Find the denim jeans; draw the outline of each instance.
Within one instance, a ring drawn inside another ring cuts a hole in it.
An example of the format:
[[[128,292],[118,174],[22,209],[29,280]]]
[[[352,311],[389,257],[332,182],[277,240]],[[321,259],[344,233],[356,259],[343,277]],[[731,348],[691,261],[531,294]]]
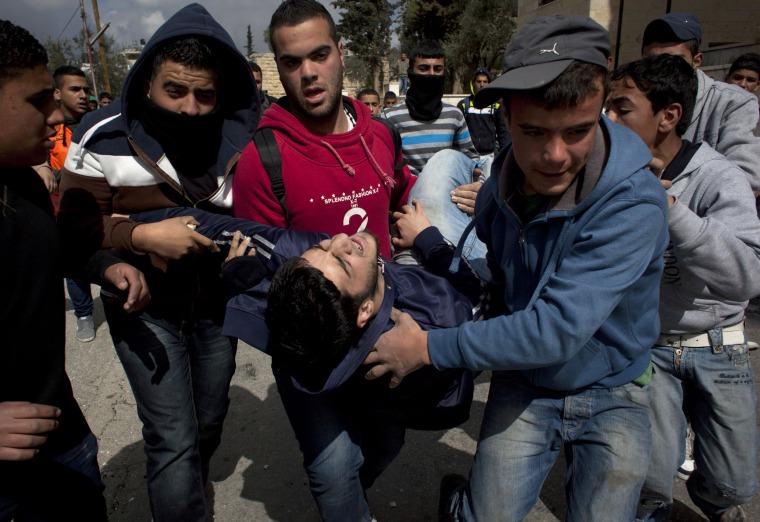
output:
[[[450,149],[446,149],[438,152],[430,158],[421,172],[410,192],[410,201],[416,198],[422,202],[424,210],[432,224],[436,226],[447,240],[456,245],[472,217],[459,209],[451,200],[450,192],[456,187],[473,182],[473,172],[477,165],[476,161],[457,151]],[[473,230],[466,241],[463,251],[463,257],[467,259],[482,280],[490,280],[490,274],[486,266],[486,246],[477,237]]]
[[[35,457],[36,461],[32,463],[39,471],[32,471],[30,479],[35,483],[24,487],[31,498],[14,499],[0,495],[0,520],[7,520],[11,515],[22,516],[26,522],[41,522],[63,520],[106,520],[106,504],[102,494],[104,488],[97,460],[98,446],[95,436],[91,432],[75,446],[61,454],[45,457]],[[20,472],[14,480],[25,481]],[[13,463],[25,467],[28,463]]]
[[[532,386],[519,372],[500,372],[493,373],[490,391],[468,485],[449,499],[458,510],[459,520],[484,522],[523,520],[537,501],[543,483],[564,445],[567,467],[565,484],[568,503],[567,521],[624,521],[633,519],[640,489],[647,473],[642,464],[649,456],[651,440],[648,410],[649,388],[630,383],[613,389],[586,389],[573,392],[558,392]]]
[[[121,308],[122,303],[103,294],[104,309],[116,350],[126,373],[136,400],[138,415],[143,424],[144,449],[147,456],[147,479],[151,510],[154,521],[206,521],[204,489],[211,457],[220,444],[223,424],[229,405],[228,393],[235,366],[236,341],[221,335],[221,326],[209,320],[198,320],[175,328],[150,322],[142,315],[125,313]]]
[[[76,317],[80,318],[93,315],[94,305],[89,282],[81,279],[72,279],[66,278],[66,285]]]
[[[402,96],[406,96],[407,91],[408,87],[408,76],[404,75],[405,76],[400,76],[398,77],[399,83],[399,95]]]
[[[652,381],[652,399],[651,412],[653,435],[653,448],[647,478],[642,492],[637,520],[666,520],[672,506],[672,488],[677,469],[684,458],[687,423],[684,410],[688,413],[692,429],[695,435],[694,450],[695,468],[687,482],[687,489],[692,500],[710,519],[718,519],[721,512],[750,500],[758,488],[757,477],[758,433],[756,419],[756,394],[747,344],[710,347],[682,348],[656,345],[653,349],[654,374]]]
[[[483,180],[487,179],[490,175],[493,164],[495,157],[495,153],[489,153],[491,154],[480,155],[480,163],[482,172],[482,176]]]
[[[362,399],[361,394],[340,390],[323,395],[311,395],[294,388],[290,381],[290,376],[281,369],[274,369],[280,396],[304,457],[304,467],[308,475],[311,492],[324,522],[340,522],[345,521],[370,522],[372,518],[364,493],[399,453],[404,443],[405,428],[373,422],[371,411]]]

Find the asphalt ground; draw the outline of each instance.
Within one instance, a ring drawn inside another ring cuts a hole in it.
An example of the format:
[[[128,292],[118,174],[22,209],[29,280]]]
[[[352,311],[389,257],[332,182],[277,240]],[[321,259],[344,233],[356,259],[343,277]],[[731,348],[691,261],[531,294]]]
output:
[[[212,461],[211,471],[213,520],[225,522],[237,520],[291,522],[318,522],[319,516],[309,492],[300,452],[277,393],[267,357],[254,348],[241,344],[238,349],[237,368],[230,391],[231,404],[221,446]],[[109,517],[112,522],[151,521],[145,484],[145,458],[142,448],[141,427],[136,414],[135,402],[112,344],[102,312],[100,298],[96,297],[97,338],[89,343],[79,343],[75,337],[76,321],[67,299],[67,368],[78,400],[99,442],[99,460],[106,489]],[[378,522],[420,522],[437,520],[438,485],[441,477],[449,473],[467,474],[476,445],[478,431],[488,391],[488,373],[480,376],[470,420],[460,427],[446,431],[432,432],[408,431],[404,450],[367,494]],[[565,518],[564,481],[564,460],[560,458],[544,484],[539,501],[526,520],[533,522],[554,522]],[[689,522],[706,520],[690,501],[683,481],[676,479],[673,521]],[[752,302],[747,314],[749,339],[760,341],[760,301]],[[748,521],[760,521],[760,500],[757,496],[744,507]],[[756,367],[760,351],[752,351],[751,359]],[[93,295],[97,296],[97,287],[93,287]]]

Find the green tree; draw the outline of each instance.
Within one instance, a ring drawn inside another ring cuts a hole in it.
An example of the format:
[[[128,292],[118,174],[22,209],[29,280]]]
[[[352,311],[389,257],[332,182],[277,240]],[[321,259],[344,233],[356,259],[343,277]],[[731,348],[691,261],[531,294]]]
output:
[[[55,41],[49,35],[43,44],[47,51],[49,61],[48,66],[51,72],[63,65],[75,65],[78,67],[79,60],[76,53],[74,51],[71,40],[63,40]]]
[[[251,31],[251,27],[249,24],[247,27],[246,39],[246,43],[245,47],[246,51],[246,57],[248,57],[252,54],[254,50],[253,41],[253,36]]]
[[[429,39],[443,42],[447,36],[460,30],[462,13],[473,0],[410,0],[404,4],[401,16],[401,24],[399,32],[401,44],[401,49],[408,52],[413,47],[414,43],[422,39]],[[476,30],[483,21],[479,20],[468,28],[471,32]]]
[[[516,27],[517,4],[516,0],[470,0],[461,16],[459,28],[448,35],[444,42],[447,58],[447,65],[454,70],[457,78],[461,78],[463,92],[469,92],[469,82],[474,71],[480,67],[485,67],[492,71],[500,71],[504,52],[509,41]]]
[[[337,27],[339,33],[346,41],[346,47],[366,66],[366,76],[362,81],[367,85],[372,85],[377,89],[384,81],[383,74],[383,61],[388,55],[390,50],[391,28],[396,4],[388,0],[334,0],[331,5],[340,11],[341,19]],[[361,69],[357,67],[352,67],[354,71]]]

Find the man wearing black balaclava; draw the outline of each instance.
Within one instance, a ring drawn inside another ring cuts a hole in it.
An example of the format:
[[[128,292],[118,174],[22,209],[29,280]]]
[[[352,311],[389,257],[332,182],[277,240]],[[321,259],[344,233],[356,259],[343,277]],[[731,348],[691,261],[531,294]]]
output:
[[[143,225],[128,218],[133,213],[167,207],[196,207],[218,213],[232,213],[232,177],[243,148],[251,141],[260,115],[260,101],[249,66],[229,34],[197,3],[181,9],[156,31],[126,78],[121,98],[83,120],[73,135],[62,173],[59,221],[69,259],[77,265],[94,251],[109,250],[143,272],[153,300],[141,312],[125,305],[123,289],[105,285],[101,296],[112,339],[132,389],[143,431],[147,461],[147,485],[153,521],[206,521],[209,516],[203,487],[207,484],[210,458],[220,444],[223,423],[229,407],[229,386],[235,367],[236,342],[221,333],[227,295],[219,276],[222,259],[215,243],[194,230],[198,222],[187,216]]]
[[[381,115],[394,124],[401,135],[403,155],[413,175],[419,176],[411,192],[411,197],[421,200],[431,222],[439,228],[446,239],[457,244],[474,211],[475,198],[481,182],[489,175],[481,171],[478,153],[473,144],[463,114],[454,106],[442,101],[446,79],[444,50],[438,42],[423,39],[411,52],[408,74],[410,85],[404,102],[384,111]],[[488,277],[485,268],[485,246],[472,234],[465,243],[463,254],[481,276]]]

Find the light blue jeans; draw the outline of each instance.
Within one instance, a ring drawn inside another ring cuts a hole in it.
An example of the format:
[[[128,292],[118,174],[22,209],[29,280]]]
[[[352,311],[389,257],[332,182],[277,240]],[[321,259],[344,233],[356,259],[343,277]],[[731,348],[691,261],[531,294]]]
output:
[[[398,78],[399,84],[399,95],[402,96],[406,96],[408,88],[408,76],[404,75],[400,75]]]
[[[459,186],[473,182],[473,172],[478,163],[460,152],[450,149],[443,149],[430,158],[419,175],[410,193],[410,201],[416,198],[422,202],[425,212],[433,225],[437,227],[445,238],[453,244],[457,245],[465,229],[471,220],[470,216],[457,208],[456,204],[452,202],[450,192]],[[491,279],[486,265],[486,246],[477,237],[474,229],[467,239],[462,253],[479,276],[486,281]],[[483,173],[486,177],[490,173],[484,170]]]
[[[497,371],[493,374],[489,395],[468,485],[448,499],[458,512],[458,520],[483,522],[523,520],[538,500],[541,488],[560,451],[564,446],[567,463],[565,486],[568,503],[567,521],[626,521],[634,518],[638,496],[646,474],[643,464],[649,456],[651,437],[648,409],[649,399],[649,386],[641,387],[632,383],[610,389],[587,389],[574,392],[558,392],[536,387],[528,382],[520,372]]]
[[[652,381],[652,399],[651,412],[653,435],[653,448],[647,478],[641,496],[637,520],[665,521],[672,507],[672,488],[677,469],[684,458],[687,423],[684,408],[688,413],[695,436],[694,450],[695,468],[687,482],[687,489],[692,500],[710,519],[717,519],[724,510],[751,500],[758,487],[757,479],[758,433],[756,419],[756,393],[747,344],[710,347],[684,348],[657,346],[653,348],[654,375]]]

